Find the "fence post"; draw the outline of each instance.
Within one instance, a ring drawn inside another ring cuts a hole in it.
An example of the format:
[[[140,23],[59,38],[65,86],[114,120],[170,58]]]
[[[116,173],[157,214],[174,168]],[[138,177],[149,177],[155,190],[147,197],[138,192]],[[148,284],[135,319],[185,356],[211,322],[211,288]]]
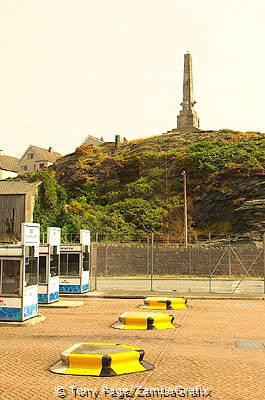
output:
[[[146,251],[146,273],[148,276],[149,272],[149,233],[147,236]]]
[[[107,276],[108,272],[108,247],[106,243],[105,245],[105,276]]]
[[[264,286],[264,294],[265,292],[265,232],[263,235],[263,270]]]
[[[209,247],[208,256],[209,272],[209,292],[212,292],[212,280],[211,263],[211,235],[210,232],[208,237],[209,243]]]
[[[153,255],[154,249],[154,233],[151,233],[151,274],[150,279],[151,277],[150,285],[151,283],[150,290],[153,291],[153,273],[154,259]]]
[[[96,260],[95,275],[95,290],[97,290],[97,268],[98,252],[98,233],[96,233],[96,239],[95,239],[97,246],[97,250],[96,255],[97,253]],[[91,247],[92,249],[92,245],[91,243]]]
[[[230,278],[231,276],[231,237],[229,234],[228,253],[228,274]]]
[[[188,249],[189,253],[189,277],[191,277],[192,265],[192,253],[191,240],[191,236],[189,236],[189,242],[188,246],[189,245]]]

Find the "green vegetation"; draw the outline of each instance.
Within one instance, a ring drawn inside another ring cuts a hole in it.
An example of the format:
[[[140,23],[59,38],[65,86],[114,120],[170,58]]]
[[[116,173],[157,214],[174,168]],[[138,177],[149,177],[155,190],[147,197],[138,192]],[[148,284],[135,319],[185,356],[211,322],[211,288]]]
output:
[[[38,189],[38,194],[35,202],[34,213],[34,221],[40,223],[42,232],[46,231],[48,226],[62,226],[65,219],[65,209],[67,201],[67,195],[65,190],[63,186],[59,185],[53,175],[51,175],[48,171],[42,170],[33,174],[29,179],[30,182],[34,182],[41,181],[42,183]]]
[[[242,165],[245,169],[258,168],[263,168],[265,165],[265,140],[255,141],[251,140],[246,142],[239,142],[234,144],[217,141],[207,141],[195,144],[189,147],[186,153],[188,158],[190,159],[191,164],[201,170],[208,171],[214,171],[221,170],[226,165],[233,163]]]
[[[50,225],[60,226],[64,233],[75,233],[81,228],[88,228],[109,240],[122,240],[126,241],[144,239],[148,233],[153,232],[165,237],[169,234],[181,239],[183,232],[183,185],[181,172],[186,169],[188,181],[189,232],[196,237],[201,232],[217,230],[223,233],[233,232],[233,210],[239,207],[245,196],[235,191],[231,194],[231,182],[234,173],[244,178],[258,171],[262,176],[265,166],[265,135],[253,132],[243,133],[224,129],[216,133],[208,132],[198,132],[196,136],[166,135],[130,142],[118,149],[110,145],[95,148],[79,147],[73,155],[64,157],[49,171],[39,171],[30,177],[31,181],[42,180],[34,212],[34,220],[41,223],[43,231]],[[205,197],[206,204],[209,193],[214,196],[215,201],[227,201],[228,216],[222,220],[216,214],[208,222],[200,222],[198,216],[201,212],[197,204]],[[220,178],[225,172],[230,178]]]

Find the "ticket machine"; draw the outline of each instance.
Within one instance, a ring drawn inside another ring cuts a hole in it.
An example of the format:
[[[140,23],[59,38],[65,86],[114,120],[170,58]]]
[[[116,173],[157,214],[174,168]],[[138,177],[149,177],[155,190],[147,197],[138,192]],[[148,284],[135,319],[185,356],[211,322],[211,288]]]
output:
[[[82,293],[86,292],[90,290],[90,270],[89,272],[90,264],[90,230],[80,230],[80,244],[68,244],[61,245],[60,250],[60,284],[59,289],[60,293]]]
[[[38,302],[48,304],[59,300],[59,276],[60,254],[61,229],[56,227],[49,227],[47,230],[47,244],[41,245],[39,252],[39,269],[38,292]]]
[[[31,223],[23,223],[21,228],[22,232],[22,242],[16,245],[10,244],[0,244],[0,321],[24,321],[30,318],[37,316],[38,312],[38,267],[39,247],[40,233],[39,224]]]

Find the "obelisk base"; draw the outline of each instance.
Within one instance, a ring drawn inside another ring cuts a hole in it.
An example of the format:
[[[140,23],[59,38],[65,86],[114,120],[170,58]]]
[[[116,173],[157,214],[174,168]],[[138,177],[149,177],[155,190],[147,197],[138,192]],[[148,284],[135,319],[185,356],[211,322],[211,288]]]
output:
[[[178,116],[177,117],[177,130],[195,130],[199,129],[199,118],[197,114],[193,109],[192,111],[186,112],[180,111],[180,115]]]

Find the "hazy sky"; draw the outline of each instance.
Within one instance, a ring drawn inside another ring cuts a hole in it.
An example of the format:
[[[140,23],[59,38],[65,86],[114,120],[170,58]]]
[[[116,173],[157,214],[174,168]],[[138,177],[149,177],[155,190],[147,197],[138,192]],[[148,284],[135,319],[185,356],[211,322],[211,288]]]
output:
[[[265,132],[265,50],[265,0],[51,0],[0,0],[0,121],[1,147],[7,155],[21,156],[28,145],[33,144],[46,148],[50,145],[63,154],[73,151],[89,134],[113,141],[115,133],[130,139],[162,133],[175,127],[182,97],[183,55],[187,50],[191,52],[193,59],[194,93],[202,129],[231,128],[237,130],[256,130]]]

